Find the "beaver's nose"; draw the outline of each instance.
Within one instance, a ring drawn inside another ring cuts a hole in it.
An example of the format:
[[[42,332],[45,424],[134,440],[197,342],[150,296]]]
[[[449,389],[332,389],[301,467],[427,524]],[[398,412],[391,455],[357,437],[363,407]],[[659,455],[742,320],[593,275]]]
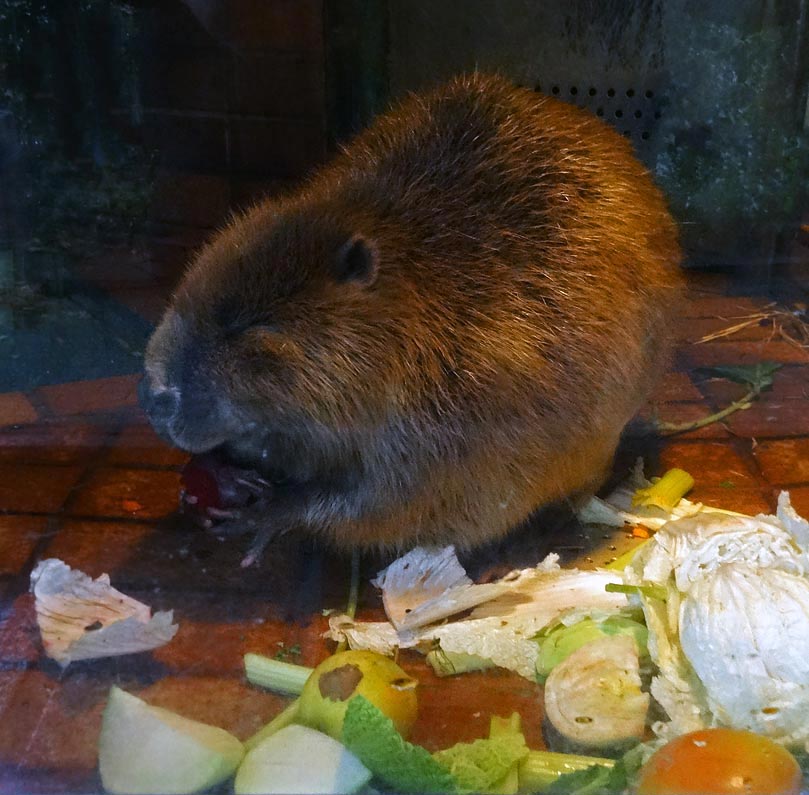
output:
[[[139,383],[138,390],[140,404],[158,433],[163,433],[169,424],[178,414],[180,405],[180,396],[178,390],[170,388],[152,388],[151,381],[148,376],[144,376]]]

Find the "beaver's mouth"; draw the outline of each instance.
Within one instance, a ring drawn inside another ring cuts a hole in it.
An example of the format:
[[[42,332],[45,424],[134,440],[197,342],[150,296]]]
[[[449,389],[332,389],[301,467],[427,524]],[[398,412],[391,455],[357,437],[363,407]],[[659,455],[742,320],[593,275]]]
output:
[[[250,505],[276,488],[289,485],[293,481],[285,471],[276,465],[270,466],[261,456],[253,455],[249,447],[235,445],[230,441],[211,450],[191,457],[181,472],[181,506],[184,512],[194,516],[207,526],[231,517],[235,512]]]

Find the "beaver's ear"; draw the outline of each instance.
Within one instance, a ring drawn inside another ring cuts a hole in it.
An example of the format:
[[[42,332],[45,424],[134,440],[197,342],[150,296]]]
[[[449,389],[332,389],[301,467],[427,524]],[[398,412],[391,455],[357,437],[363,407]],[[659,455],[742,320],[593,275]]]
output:
[[[339,249],[333,270],[334,277],[340,283],[352,283],[364,288],[372,285],[376,280],[378,273],[378,253],[375,243],[359,235],[354,235]]]

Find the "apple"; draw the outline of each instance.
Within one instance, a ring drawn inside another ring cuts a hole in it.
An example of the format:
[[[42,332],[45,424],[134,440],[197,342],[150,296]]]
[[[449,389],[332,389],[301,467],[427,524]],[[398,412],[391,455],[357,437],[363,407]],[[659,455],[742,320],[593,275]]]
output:
[[[316,667],[304,685],[299,698],[298,722],[321,731],[338,740],[342,738],[343,721],[349,700],[356,695],[362,695],[391,719],[402,736],[406,737],[416,719],[417,711],[416,681],[392,660],[375,652],[360,650],[350,650],[337,653],[327,658]]]
[[[349,751],[339,742],[323,733],[302,725],[292,724],[271,735],[247,753],[237,772],[234,787],[235,795],[268,795],[292,793],[323,793],[327,795],[339,795],[356,792],[367,784],[371,777],[370,771]]]
[[[189,719],[165,709],[151,705],[113,685],[103,715],[99,746],[99,766],[102,783],[107,791],[121,795],[138,795],[158,792],[167,795],[177,795],[205,790],[228,778],[236,770],[244,755],[244,747],[237,738],[223,729]]]

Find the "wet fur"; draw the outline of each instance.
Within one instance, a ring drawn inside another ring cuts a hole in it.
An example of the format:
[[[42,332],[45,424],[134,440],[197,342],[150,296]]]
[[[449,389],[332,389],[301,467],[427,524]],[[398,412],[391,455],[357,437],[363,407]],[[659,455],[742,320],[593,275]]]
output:
[[[178,390],[182,403],[168,434],[178,445],[197,451],[225,442],[237,449],[262,448],[287,479],[262,508],[268,525],[314,533],[341,547],[407,547],[417,543],[452,542],[467,548],[503,535],[545,503],[598,487],[609,468],[621,430],[645,399],[666,361],[667,335],[681,286],[676,230],[658,190],[623,138],[591,114],[492,77],[463,76],[429,94],[411,97],[376,122],[292,196],[261,204],[235,220],[204,249],[186,274],[146,356],[150,384]],[[345,250],[353,239],[365,245],[357,273],[346,273]]]

